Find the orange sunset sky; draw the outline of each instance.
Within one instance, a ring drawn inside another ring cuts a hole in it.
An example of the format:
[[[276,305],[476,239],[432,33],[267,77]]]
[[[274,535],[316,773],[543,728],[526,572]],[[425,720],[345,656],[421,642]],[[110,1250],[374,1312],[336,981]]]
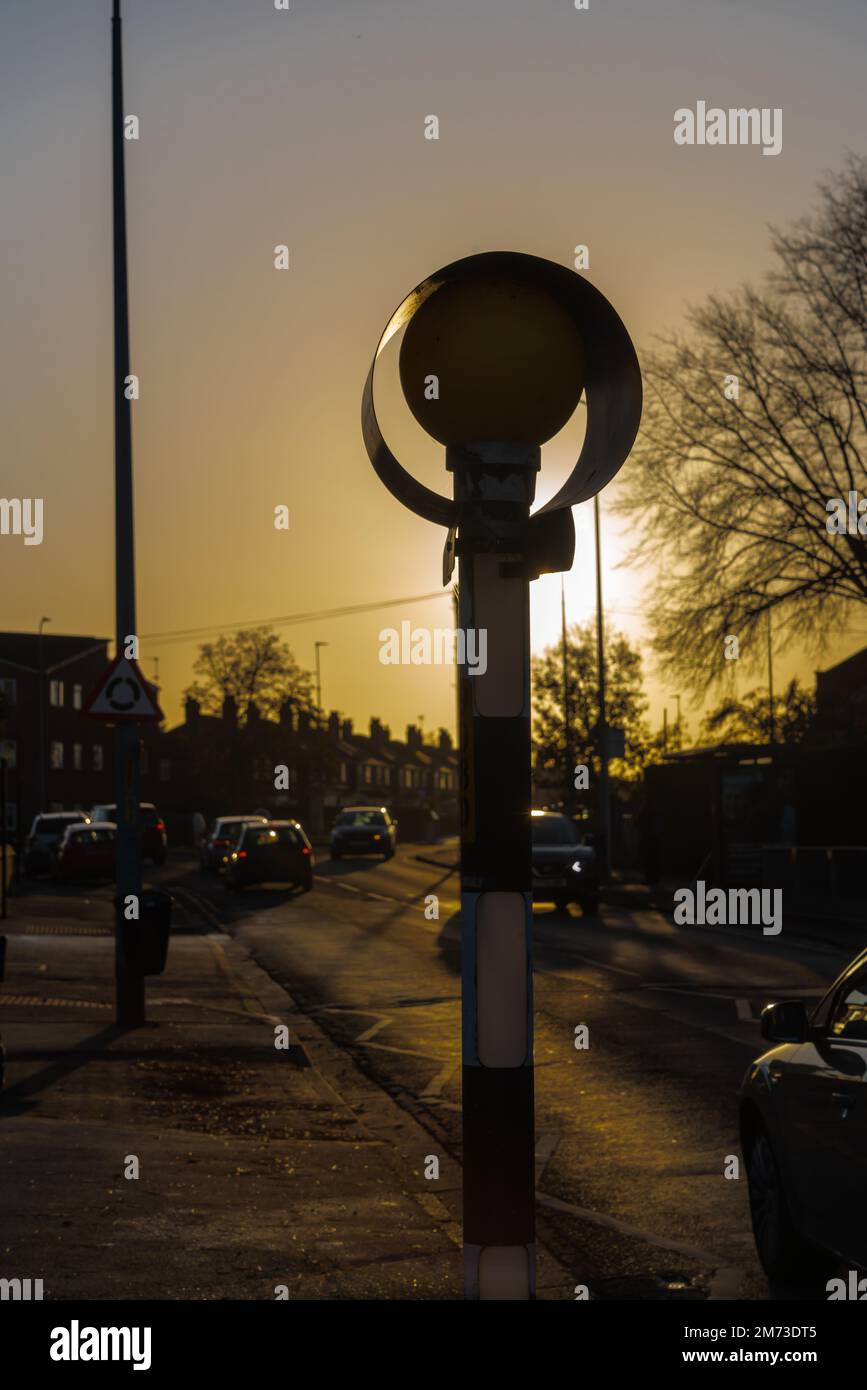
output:
[[[295,0],[287,14],[260,0],[125,0],[126,108],[141,120],[141,139],[127,144],[132,363],[142,388],[133,413],[139,616],[145,674],[158,670],[168,722],[177,721],[197,644],[149,636],[439,590],[444,532],[402,510],[369,468],[359,430],[360,391],[380,332],[397,301],[432,269],[477,250],[518,249],[571,265],[575,244],[590,246],[589,276],[622,316],[640,353],[655,333],[682,325],[686,304],[761,276],[770,263],[767,230],[809,210],[817,179],[860,145],[867,112],[863,74],[867,13],[857,0],[595,1],[582,13],[568,0]],[[0,17],[0,95],[4,328],[0,376],[3,452],[1,495],[44,498],[46,539],[38,548],[0,537],[0,628],[32,631],[46,614],[52,632],[113,634],[113,454],[108,0],[4,0]],[[452,671],[380,665],[378,631],[401,622],[450,625],[448,593],[434,602],[281,628],[302,665],[313,667],[314,641],[322,639],[323,703],[364,724],[375,712],[397,731],[423,713],[427,729],[453,724]],[[783,153],[765,158],[759,148],[682,148],[673,143],[673,112],[696,103],[783,108]],[[396,390],[396,343],[382,361],[381,422],[397,454],[429,484],[448,489],[441,448],[422,434]],[[604,518],[605,596],[609,620],[641,643],[647,575],[618,567],[631,537]],[[566,586],[570,620],[593,613],[592,506],[577,508],[578,552]],[[829,664],[867,642],[867,625],[831,634],[826,655],[780,654],[779,679]],[[580,446],[580,414],[544,449],[539,501],[556,489]],[[558,639],[560,579],[551,575],[532,585],[534,649]],[[657,724],[672,688],[647,669],[652,716]],[[290,270],[273,269],[275,244],[289,244]],[[273,508],[289,506],[290,531],[274,530]],[[426,115],[439,116],[440,140],[424,139]]]

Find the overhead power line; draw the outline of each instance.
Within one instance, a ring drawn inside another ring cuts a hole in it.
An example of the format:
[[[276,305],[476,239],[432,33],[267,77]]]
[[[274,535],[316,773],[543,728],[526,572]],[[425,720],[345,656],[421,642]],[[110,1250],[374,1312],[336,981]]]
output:
[[[262,626],[284,627],[365,613],[381,609],[440,599],[450,600],[450,592],[446,589],[426,594],[404,597],[281,616],[211,625],[193,628],[142,634],[140,639],[151,645],[164,645],[194,641],[211,635],[229,631],[234,632]]]

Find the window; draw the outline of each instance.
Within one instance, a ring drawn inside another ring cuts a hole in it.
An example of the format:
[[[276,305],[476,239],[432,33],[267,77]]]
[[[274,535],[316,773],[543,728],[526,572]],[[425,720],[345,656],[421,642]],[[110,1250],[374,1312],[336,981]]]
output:
[[[829,1031],[833,1039],[867,1041],[867,968],[856,972],[842,988],[836,1000]]]
[[[17,679],[12,677],[2,677],[0,680],[0,705],[14,706],[17,702]]]
[[[49,683],[49,702],[51,706],[62,707],[64,703],[64,682],[61,680],[51,680]]]
[[[171,772],[171,763],[169,759],[161,759],[159,765],[159,777],[162,782],[166,782],[170,780]]]
[[[82,686],[76,683],[73,687],[73,708],[79,711],[82,707]]]
[[[79,743],[73,743],[73,768],[76,770],[82,770],[82,745]]]
[[[62,770],[64,765],[64,746],[62,742],[56,741],[50,742],[50,768],[57,770]]]
[[[103,749],[102,745],[92,745],[92,769],[95,771],[102,771],[104,766],[103,761]]]
[[[339,779],[342,784],[346,784],[348,779],[347,776],[347,765],[345,761],[341,761],[339,767]]]
[[[0,739],[0,759],[5,759],[8,769],[14,769],[17,765],[17,741],[14,739]]]
[[[365,764],[363,770],[363,780],[365,785],[370,785],[372,781],[372,769],[370,765]]]

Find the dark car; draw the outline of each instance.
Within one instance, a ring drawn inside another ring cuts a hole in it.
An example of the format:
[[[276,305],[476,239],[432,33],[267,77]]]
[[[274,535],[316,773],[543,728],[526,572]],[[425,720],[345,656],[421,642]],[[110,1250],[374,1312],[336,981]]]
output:
[[[112,824],[104,822],[98,824],[70,825],[54,852],[52,867],[52,877],[58,881],[105,878],[114,878],[116,870],[116,827]]]
[[[25,844],[23,861],[24,873],[31,875],[51,872],[53,855],[68,828],[73,825],[89,824],[89,816],[84,811],[67,811],[61,812],[44,813],[35,817]]]
[[[201,867],[207,871],[218,872],[225,867],[238,840],[243,827],[249,823],[263,824],[268,818],[260,815],[236,815],[216,818],[212,830],[205,840],[200,853]]]
[[[864,1177],[867,1161],[867,950],[840,974],[821,1002],[810,1011],[801,999],[769,1004],[762,1012],[761,1033],[773,1046],[749,1066],[739,1094],[739,1127],[748,1181],[753,1232],[760,1261],[771,1282],[804,1283],[825,1279],[841,1261],[867,1270],[867,1211],[864,1200]]]
[[[140,803],[139,812],[142,854],[146,858],[150,858],[155,865],[161,865],[165,863],[167,851],[167,836],[164,822],[153,803]],[[117,806],[113,803],[94,806],[89,814],[94,823],[116,823]]]
[[[330,839],[331,858],[336,860],[347,854],[375,854],[387,859],[394,855],[396,843],[397,821],[393,820],[384,807],[359,806],[345,809],[337,817],[332,828]]]
[[[598,871],[595,850],[580,841],[578,826],[567,816],[556,812],[532,811],[532,857],[533,901],[551,902],[564,911],[570,902],[577,903],[587,913],[598,912]]]
[[[244,826],[227,866],[227,881],[234,888],[239,890],[250,884],[270,882],[289,882],[308,892],[312,887],[314,859],[311,843],[298,821],[275,821],[252,823]]]

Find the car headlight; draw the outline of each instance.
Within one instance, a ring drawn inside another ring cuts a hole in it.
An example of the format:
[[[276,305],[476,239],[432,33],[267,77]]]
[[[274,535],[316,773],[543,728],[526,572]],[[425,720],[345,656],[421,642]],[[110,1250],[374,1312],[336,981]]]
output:
[[[583,864],[579,861],[574,861],[571,867],[574,873],[579,873],[583,872]]]

